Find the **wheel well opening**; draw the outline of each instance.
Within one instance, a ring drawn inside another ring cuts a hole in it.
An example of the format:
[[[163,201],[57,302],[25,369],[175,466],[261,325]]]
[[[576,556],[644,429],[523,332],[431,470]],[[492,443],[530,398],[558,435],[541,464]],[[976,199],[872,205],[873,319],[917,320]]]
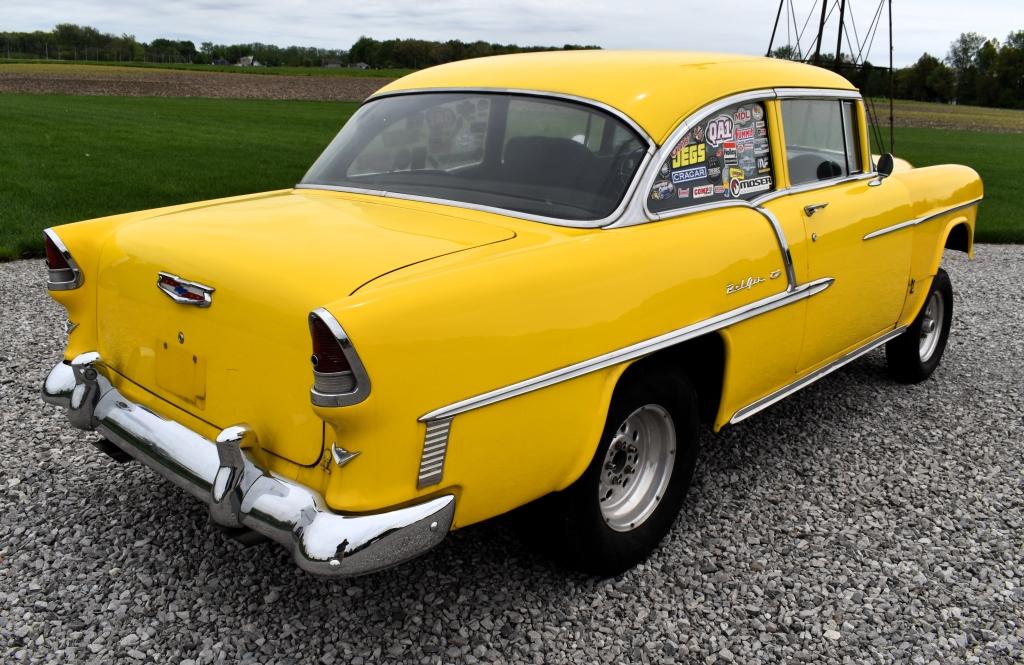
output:
[[[967,223],[961,223],[952,228],[946,240],[945,248],[965,252],[969,252],[970,246],[970,233]]]
[[[633,377],[652,370],[675,373],[686,377],[697,394],[701,423],[714,424],[720,404],[725,367],[725,346],[722,338],[719,334],[713,333],[659,351],[632,364],[619,380],[618,386],[622,385]]]

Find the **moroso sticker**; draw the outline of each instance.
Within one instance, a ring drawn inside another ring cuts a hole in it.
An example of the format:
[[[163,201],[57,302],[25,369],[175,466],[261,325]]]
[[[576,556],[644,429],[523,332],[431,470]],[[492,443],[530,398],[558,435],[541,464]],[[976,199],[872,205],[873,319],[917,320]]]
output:
[[[689,198],[690,192],[690,188],[678,188],[676,194],[677,192],[677,198]]]
[[[706,148],[703,142],[692,145],[683,147],[679,147],[673,151],[672,160],[672,168],[677,169],[689,166],[693,166],[705,163],[706,153]]]
[[[707,143],[713,146],[717,146],[725,141],[731,140],[733,136],[734,121],[729,115],[720,115],[709,121],[706,126],[706,137]]]
[[[764,156],[765,157],[756,157],[756,166],[759,172],[765,172],[769,170],[770,166],[768,157]]]
[[[707,169],[702,166],[690,168],[672,172],[672,181],[674,184],[678,184],[689,181],[700,179],[707,177]]]
[[[745,107],[740,107],[734,114],[734,118],[736,122],[740,124],[744,124],[750,121],[752,117],[751,111]]]
[[[651,194],[651,199],[661,201],[669,199],[673,193],[675,188],[672,184],[666,181],[661,181],[654,184]]]
[[[759,121],[763,119],[764,112],[760,104],[755,104],[752,108],[752,114],[755,120]]]
[[[731,180],[730,185],[730,191],[733,197],[739,197],[747,194],[770,190],[772,181],[770,176],[761,176],[759,177],[744,180],[736,179]]]
[[[692,197],[696,199],[697,198],[702,198],[709,197],[714,195],[714,186],[710,185],[705,185],[703,186],[697,186],[692,188]]]
[[[741,141],[752,140],[754,137],[754,128],[750,127],[748,128],[737,128],[735,131],[734,137],[736,141]]]

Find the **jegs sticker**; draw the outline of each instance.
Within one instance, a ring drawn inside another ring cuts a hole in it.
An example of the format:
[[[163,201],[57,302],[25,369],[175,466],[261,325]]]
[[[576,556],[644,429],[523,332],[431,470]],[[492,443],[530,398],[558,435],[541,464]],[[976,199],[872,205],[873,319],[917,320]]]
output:
[[[765,191],[771,189],[772,180],[770,176],[761,176],[759,177],[744,180],[736,179],[732,179],[730,185],[730,191],[733,197],[739,197],[747,194]]]
[[[731,140],[733,136],[734,121],[729,115],[719,115],[707,123],[705,130],[707,143],[716,147],[725,141]]]
[[[696,144],[678,148],[673,152],[672,159],[672,169],[677,169],[693,165],[701,164],[705,162],[706,154],[706,148],[704,143],[698,143]]]
[[[703,186],[697,186],[692,188],[692,197],[695,199],[700,198],[704,198],[709,197],[714,195],[714,185],[705,185]]]
[[[705,178],[707,177],[707,169],[703,166],[695,167],[672,172],[672,181],[674,184],[678,184],[689,181]]]

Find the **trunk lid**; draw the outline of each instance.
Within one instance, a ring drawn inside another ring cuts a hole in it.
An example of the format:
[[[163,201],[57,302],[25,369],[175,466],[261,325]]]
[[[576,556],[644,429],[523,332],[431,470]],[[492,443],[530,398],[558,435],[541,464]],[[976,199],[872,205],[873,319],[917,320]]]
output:
[[[309,388],[312,383],[307,315],[311,310],[348,295],[376,277],[432,258],[512,238],[515,234],[502,227],[419,208],[327,192],[297,190],[155,216],[120,228],[103,248],[97,290],[99,352],[108,366],[138,385],[218,428],[245,422],[256,430],[265,449],[305,466],[319,461],[323,445],[323,425],[310,408]],[[214,288],[209,308],[177,302],[156,286],[160,271]]]

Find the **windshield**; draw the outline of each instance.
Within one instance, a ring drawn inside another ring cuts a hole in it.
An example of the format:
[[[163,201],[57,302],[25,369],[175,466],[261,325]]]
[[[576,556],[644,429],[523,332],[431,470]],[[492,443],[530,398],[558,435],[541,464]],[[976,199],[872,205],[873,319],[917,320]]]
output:
[[[463,202],[571,221],[604,220],[616,210],[638,169],[648,146],[629,125],[605,111],[584,104],[543,97],[509,94],[459,92],[398,95],[371,101],[359,109],[306,174],[300,185],[356,188]]]

